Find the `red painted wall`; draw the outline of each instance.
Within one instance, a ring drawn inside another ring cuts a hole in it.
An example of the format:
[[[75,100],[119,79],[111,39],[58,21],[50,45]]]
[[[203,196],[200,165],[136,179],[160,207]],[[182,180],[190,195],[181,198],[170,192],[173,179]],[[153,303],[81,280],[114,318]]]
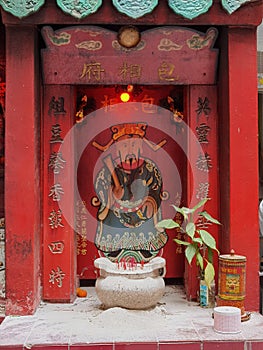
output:
[[[1,10],[3,22],[6,26],[7,87],[6,110],[6,228],[6,247],[7,257],[6,262],[7,314],[28,314],[34,312],[41,298],[40,291],[40,253],[41,222],[40,217],[42,211],[40,203],[41,195],[39,179],[40,163],[40,110],[41,100],[39,92],[40,88],[40,70],[38,64],[37,24],[60,24],[64,25],[105,23],[127,24],[127,16],[117,12],[109,2],[105,2],[98,12],[86,19],[78,20],[66,15],[51,1],[47,1],[44,7],[37,13],[26,18],[21,21]],[[257,215],[258,201],[257,186],[258,182],[257,155],[257,98],[256,75],[256,27],[262,20],[263,3],[258,1],[243,6],[231,16],[223,10],[219,1],[214,1],[212,8],[205,14],[191,21],[176,15],[162,1],[153,13],[136,20],[128,20],[130,24],[152,25],[157,24],[192,26],[217,26],[220,30],[220,61],[218,79],[219,136],[220,167],[220,186],[221,208],[220,218],[223,224],[220,249],[223,254],[234,248],[238,254],[246,255],[248,260],[246,310],[259,310],[258,281],[258,219]]]

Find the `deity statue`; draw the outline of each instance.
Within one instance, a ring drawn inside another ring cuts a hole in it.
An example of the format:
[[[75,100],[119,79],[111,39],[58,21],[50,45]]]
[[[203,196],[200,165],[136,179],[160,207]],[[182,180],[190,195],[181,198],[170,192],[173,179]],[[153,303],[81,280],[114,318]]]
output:
[[[94,184],[97,196],[92,201],[93,205],[99,206],[97,217],[98,222],[95,240],[95,244],[100,253],[115,262],[131,256],[138,262],[147,262],[157,255],[167,242],[168,237],[164,230],[156,227],[157,222],[161,220],[161,203],[166,194],[163,190],[162,176],[156,164],[150,159],[142,158],[143,142],[156,151],[165,144],[167,140],[162,140],[159,144],[155,145],[145,137],[147,124],[143,123],[128,123],[111,126],[112,138],[105,147],[94,141],[93,146],[102,151],[106,152],[113,143],[117,154],[116,158],[110,153],[103,158],[103,165],[96,177]]]

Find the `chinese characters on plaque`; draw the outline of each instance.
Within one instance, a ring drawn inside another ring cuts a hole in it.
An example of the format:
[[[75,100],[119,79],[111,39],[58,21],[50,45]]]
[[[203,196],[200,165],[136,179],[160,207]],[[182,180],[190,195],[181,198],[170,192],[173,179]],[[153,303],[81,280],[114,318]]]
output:
[[[84,79],[88,82],[92,82],[96,83],[103,82],[108,74],[106,70],[100,62],[91,62],[89,63],[84,63],[81,71],[79,76],[83,81]],[[118,67],[118,72],[117,74],[122,80],[124,84],[128,81],[139,83],[142,75],[143,66],[139,64],[130,64],[127,62],[123,62],[122,66]],[[164,61],[163,60],[157,69],[157,73],[160,83],[173,83],[179,80],[180,78],[176,71],[175,65],[170,62]],[[54,113],[62,113],[64,106],[64,102],[63,98],[59,98],[62,99],[57,101],[53,100],[50,103],[50,111],[54,110]],[[202,113],[202,109],[206,109],[207,100],[200,102],[201,111],[198,113]]]

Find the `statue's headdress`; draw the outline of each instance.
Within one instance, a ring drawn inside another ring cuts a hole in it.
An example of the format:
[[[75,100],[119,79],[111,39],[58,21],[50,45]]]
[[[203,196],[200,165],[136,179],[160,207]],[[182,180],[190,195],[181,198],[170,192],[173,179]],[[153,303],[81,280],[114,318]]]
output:
[[[91,144],[99,150],[104,152],[104,151],[108,150],[111,145],[115,142],[117,142],[120,137],[125,136],[134,136],[134,135],[138,136],[144,140],[152,150],[156,151],[163,146],[166,142],[166,140],[162,140],[157,144],[155,144],[148,140],[145,136],[147,127],[147,123],[125,123],[121,124],[115,125],[111,127],[112,135],[111,140],[105,145],[104,146],[99,144],[95,141]]]

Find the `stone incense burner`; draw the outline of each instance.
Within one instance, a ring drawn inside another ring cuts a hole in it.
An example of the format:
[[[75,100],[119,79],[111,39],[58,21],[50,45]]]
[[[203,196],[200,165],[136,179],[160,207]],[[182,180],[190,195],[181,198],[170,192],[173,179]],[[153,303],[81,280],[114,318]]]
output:
[[[160,257],[156,257],[146,264],[132,263],[123,261],[119,263],[114,263],[104,257],[102,257],[95,260],[94,263],[95,267],[99,270],[99,276],[96,281],[95,287],[98,298],[102,303],[104,308],[119,307],[130,309],[147,309],[155,306],[162,297],[165,289],[164,277],[166,272],[166,262],[164,258]]]

